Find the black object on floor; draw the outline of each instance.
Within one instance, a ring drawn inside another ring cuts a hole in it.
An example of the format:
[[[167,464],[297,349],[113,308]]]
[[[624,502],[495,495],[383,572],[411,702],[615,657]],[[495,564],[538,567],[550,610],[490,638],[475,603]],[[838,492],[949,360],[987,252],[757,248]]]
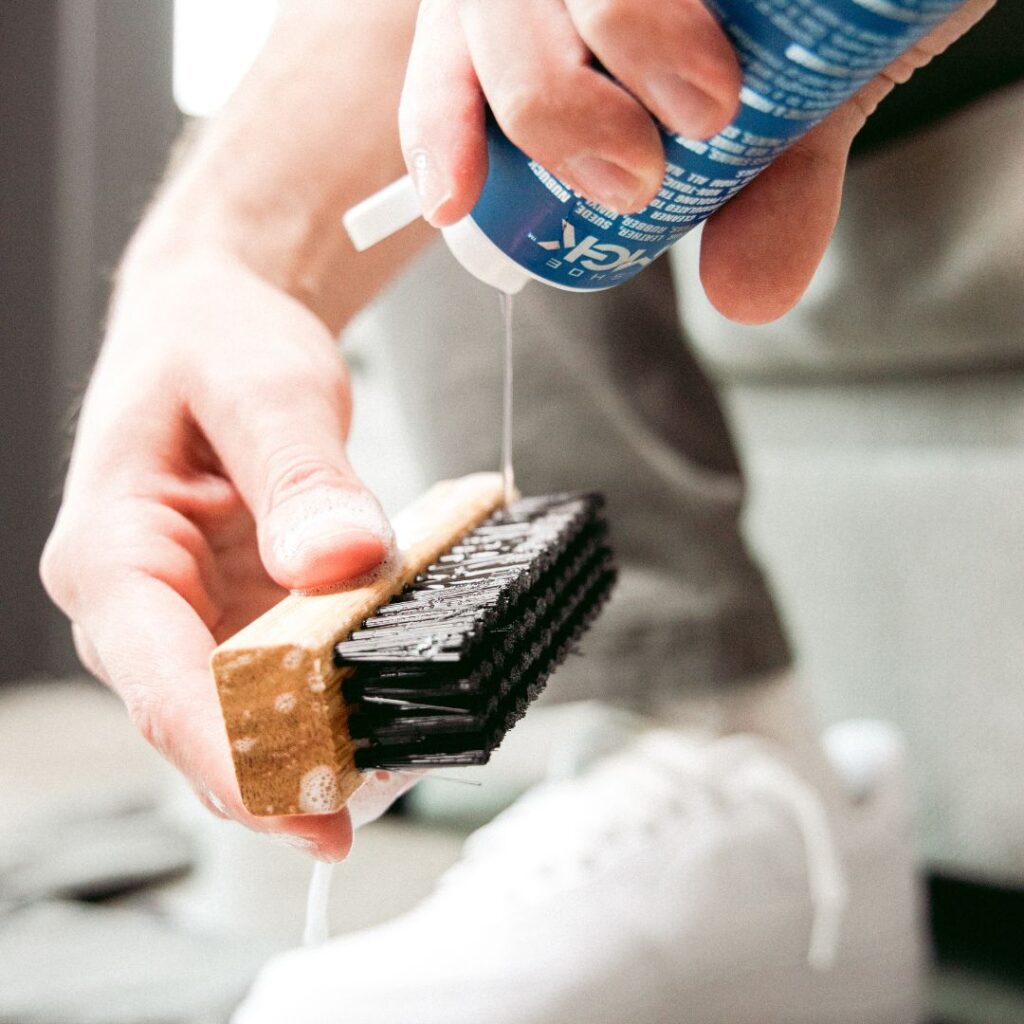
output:
[[[1024,988],[1024,890],[932,874],[928,880],[930,927],[937,961],[940,966],[958,966],[982,970]]]

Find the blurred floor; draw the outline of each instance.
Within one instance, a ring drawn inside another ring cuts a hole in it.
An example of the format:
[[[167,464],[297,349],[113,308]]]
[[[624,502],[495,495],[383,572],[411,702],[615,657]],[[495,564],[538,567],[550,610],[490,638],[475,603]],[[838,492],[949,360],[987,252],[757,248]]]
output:
[[[182,781],[135,734],[119,702],[92,681],[36,681],[0,691],[0,899],[0,1020],[7,1022],[94,1022],[98,1024],[209,1024],[224,1020],[266,956],[299,943],[311,862],[304,854],[207,815]],[[335,932],[370,926],[405,911],[429,891],[437,876],[456,859],[463,837],[456,832],[429,828],[392,817],[361,830],[350,858],[336,869],[330,916]]]
[[[28,1020],[168,1020],[163,1015],[125,1017],[113,1011],[85,1014],[89,1001],[103,1007],[106,989],[122,998],[117,972],[127,972],[135,998],[148,986],[163,999],[175,985],[174,1004],[190,1009],[181,1024],[212,1024],[223,1016],[265,956],[297,943],[301,930],[309,863],[302,854],[205,815],[182,782],[135,736],[118,702],[96,685],[80,680],[32,683],[0,692],[0,815],[8,838],[0,843],[0,868],[11,836],[66,835],[68,819],[94,809],[101,823],[112,807],[158,804],[164,821],[187,841],[196,865],[185,874],[173,869],[165,880],[118,895],[116,884],[102,902],[91,896],[74,904],[81,910],[111,914],[109,932],[96,953],[107,967],[107,977],[92,978],[85,995],[76,987],[77,1015],[67,1018],[46,1014],[70,967],[89,968],[89,957],[80,950],[70,961],[56,934],[42,946],[60,961],[16,977],[21,1000],[28,1000],[35,985],[38,997],[33,1015],[10,1015],[11,976],[19,967],[8,958],[0,973],[0,1019]],[[1013,964],[1019,964],[1019,940],[1014,942],[1015,905],[990,893],[979,900],[973,887],[933,882],[941,963],[931,986],[932,1024],[1007,1024],[1024,1020],[1024,989],[1014,982]],[[372,925],[410,908],[457,857],[462,835],[392,816],[359,833],[352,856],[336,870],[330,915],[336,933]],[[10,925],[24,921],[23,942],[34,957],[53,924],[38,912],[8,917],[9,947],[18,950],[18,936]],[[120,944],[138,943],[184,960],[174,972],[167,962],[151,978]],[[960,925],[973,917],[975,933],[989,935],[1006,954],[990,971],[967,949],[970,929]],[[154,870],[153,858],[128,841],[123,853]],[[73,903],[67,899],[45,903],[50,914]],[[97,931],[81,930],[81,943],[95,944]],[[173,857],[155,864],[157,872],[174,868]],[[988,929],[978,913],[997,923]]]

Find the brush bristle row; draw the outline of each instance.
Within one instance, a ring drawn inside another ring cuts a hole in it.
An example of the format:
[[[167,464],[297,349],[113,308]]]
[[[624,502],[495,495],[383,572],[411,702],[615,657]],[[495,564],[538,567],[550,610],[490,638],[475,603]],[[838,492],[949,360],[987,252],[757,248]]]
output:
[[[494,514],[421,574],[413,584],[336,647],[336,663],[358,669],[344,684],[344,699],[354,706],[348,720],[351,736],[364,744],[355,753],[359,768],[482,764],[543,688],[549,674],[573,648],[608,596],[615,577],[600,495],[556,495],[522,500]]]

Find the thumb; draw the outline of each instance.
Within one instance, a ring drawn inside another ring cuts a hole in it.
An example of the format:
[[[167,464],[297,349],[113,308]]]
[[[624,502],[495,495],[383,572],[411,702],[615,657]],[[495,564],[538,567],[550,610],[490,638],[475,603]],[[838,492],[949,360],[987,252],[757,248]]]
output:
[[[270,575],[283,586],[293,589],[313,589],[332,585],[368,572],[382,561],[390,549],[393,537],[388,521],[375,497],[361,484],[338,445],[331,444],[326,437],[318,448],[308,437],[269,452],[264,460],[265,470],[252,506],[256,517],[261,560]]]
[[[725,316],[743,323],[763,323],[779,317],[793,307],[808,286],[830,240],[838,218],[850,143],[865,121],[896,84],[907,81],[914,72],[944,50],[994,6],[995,0],[968,0],[778,158],[761,175],[706,222],[701,243],[701,279],[710,302]]]
[[[850,128],[848,112],[841,108],[786,151],[706,222],[701,240],[700,275],[707,297],[721,314],[740,323],[759,324],[776,319],[793,307],[807,288],[823,256],[837,222],[850,143],[856,128]]]
[[[228,475],[255,517],[261,561],[271,577],[285,588],[303,590],[333,586],[371,570],[386,557],[394,539],[389,522],[375,497],[365,488],[349,464],[344,447],[350,408],[347,374],[340,357],[332,348],[310,357],[310,352],[282,345],[271,359],[261,358],[218,379],[219,387],[205,391],[195,415]]]

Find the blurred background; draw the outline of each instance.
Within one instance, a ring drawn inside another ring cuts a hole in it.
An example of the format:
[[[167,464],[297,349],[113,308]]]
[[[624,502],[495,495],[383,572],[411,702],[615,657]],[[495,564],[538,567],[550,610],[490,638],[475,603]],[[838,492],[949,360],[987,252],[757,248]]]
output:
[[[37,560],[57,507],[75,408],[95,356],[111,279],[121,250],[163,174],[172,144],[188,121],[216,113],[259,48],[275,13],[273,0],[5,0],[0,5],[0,383],[0,506],[7,539],[0,582],[0,818],[0,1021],[221,1021],[266,955],[298,940],[308,864],[300,855],[204,817],[182,785],[134,735],[117,702],[79,673],[65,620],[50,605],[38,581]],[[1020,371],[1003,369],[942,385],[955,414],[938,425],[915,411],[920,386],[898,381],[828,390],[785,378],[753,381],[736,372],[723,383],[752,484],[748,532],[769,571],[827,721],[868,714],[894,721],[908,735],[915,763],[921,851],[926,862],[936,960],[930,997],[935,1023],[995,1024],[1024,1020],[1024,806],[1020,798],[1024,721],[1019,669],[1024,660],[1024,512],[1024,422]],[[509,744],[483,796],[443,782],[429,783],[415,807],[371,826],[339,873],[333,910],[335,928],[348,930],[386,919],[413,904],[457,855],[463,835],[530,780],[530,755]],[[359,395],[352,459],[389,508],[396,508],[420,483],[405,449],[386,356],[373,345],[373,311],[351,328],[346,341]],[[893,428],[867,451],[847,410],[867,403]],[[952,551],[948,538],[958,532],[975,539]]]

